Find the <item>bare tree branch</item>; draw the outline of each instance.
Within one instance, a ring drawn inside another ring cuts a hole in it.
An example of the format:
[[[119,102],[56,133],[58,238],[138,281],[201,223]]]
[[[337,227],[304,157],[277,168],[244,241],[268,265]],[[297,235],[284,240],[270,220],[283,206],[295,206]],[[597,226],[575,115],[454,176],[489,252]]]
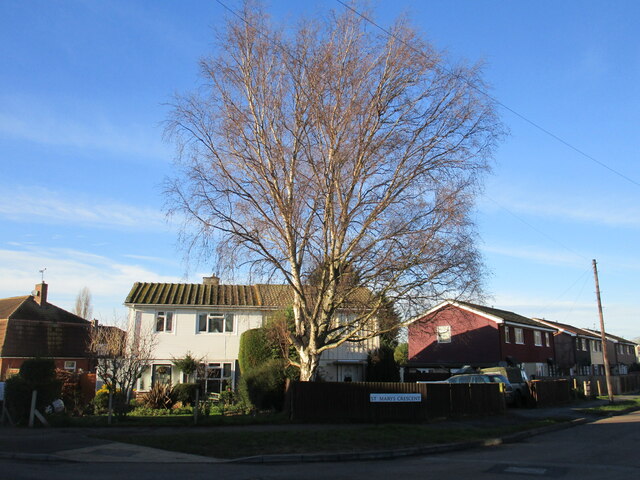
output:
[[[302,379],[312,379],[322,352],[350,341],[362,341],[386,331],[376,319],[389,304],[395,304],[406,318],[445,296],[472,297],[479,292],[482,269],[471,211],[493,148],[503,131],[491,99],[478,94],[477,86],[484,89],[479,66],[444,66],[443,56],[421,38],[404,19],[396,22],[389,37],[367,29],[363,19],[348,10],[324,20],[302,20],[295,29],[285,31],[271,25],[261,5],[245,3],[241,18],[230,19],[219,37],[217,54],[200,63],[205,83],[199,93],[177,98],[166,131],[177,144],[179,174],[166,186],[172,212],[181,213],[186,220],[185,231],[193,235],[187,244],[216,250],[220,269],[245,265],[293,288],[294,331],[290,340],[299,353]]]

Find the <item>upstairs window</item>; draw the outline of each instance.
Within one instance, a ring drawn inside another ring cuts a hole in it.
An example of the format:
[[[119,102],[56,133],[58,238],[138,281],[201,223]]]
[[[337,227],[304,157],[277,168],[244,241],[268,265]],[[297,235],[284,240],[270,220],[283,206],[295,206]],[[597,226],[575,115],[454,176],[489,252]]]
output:
[[[504,335],[505,343],[510,343],[510,327],[506,326],[504,328]]]
[[[534,342],[535,346],[542,346],[542,332],[535,330],[534,331]]]
[[[157,311],[156,315],[155,332],[173,332],[173,312]]]
[[[234,316],[230,313],[222,314],[224,313],[201,313],[198,315],[197,330],[198,333],[232,333],[234,330]]]
[[[515,339],[515,343],[518,344],[524,344],[524,338],[523,329],[521,328],[516,328],[518,327],[514,328]]]
[[[443,326],[437,326],[437,342],[440,343],[451,343],[451,328],[448,324]]]
[[[550,337],[549,332],[545,332],[545,343],[546,347],[550,347]]]

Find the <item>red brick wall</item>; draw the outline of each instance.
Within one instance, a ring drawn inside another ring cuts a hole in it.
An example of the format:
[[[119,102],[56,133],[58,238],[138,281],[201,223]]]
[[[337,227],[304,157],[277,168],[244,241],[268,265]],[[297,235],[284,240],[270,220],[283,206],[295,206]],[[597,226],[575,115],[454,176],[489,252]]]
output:
[[[542,346],[534,345],[534,327],[523,327],[524,344],[516,344],[514,327],[510,325],[510,343],[504,343],[504,326],[482,316],[454,306],[446,306],[436,312],[413,323],[409,328],[409,361],[418,364],[467,364],[472,365],[487,364],[491,365],[505,360],[508,356],[512,357],[518,362],[533,362],[546,363],[548,358],[555,358],[553,335],[549,331],[549,347],[546,346],[545,337],[542,331]],[[451,343],[437,343],[436,326],[451,325]]]
[[[476,314],[454,307],[445,307],[431,315],[415,322],[409,328],[409,361],[417,363],[459,363],[466,364],[500,362],[500,342],[498,330],[496,323]],[[450,325],[451,329],[451,343],[437,343],[436,326]]]

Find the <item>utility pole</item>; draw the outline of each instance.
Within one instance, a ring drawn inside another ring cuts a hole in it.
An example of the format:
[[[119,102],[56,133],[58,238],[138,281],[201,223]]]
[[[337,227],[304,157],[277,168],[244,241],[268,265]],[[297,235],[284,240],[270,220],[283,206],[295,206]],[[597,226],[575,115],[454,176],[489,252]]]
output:
[[[598,311],[599,312],[601,340],[604,363],[605,374],[609,403],[614,403],[612,385],[611,380],[606,338],[603,314],[602,308],[596,260],[592,259],[594,273],[596,292]]]

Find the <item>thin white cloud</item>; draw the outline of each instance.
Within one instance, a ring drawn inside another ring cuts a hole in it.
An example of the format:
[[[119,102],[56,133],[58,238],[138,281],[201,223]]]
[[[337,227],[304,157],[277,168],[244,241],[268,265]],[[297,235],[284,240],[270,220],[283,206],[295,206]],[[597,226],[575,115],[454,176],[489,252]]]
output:
[[[480,204],[480,208],[486,211],[494,211],[498,209],[505,209],[515,214],[521,214],[547,218],[551,218],[588,224],[593,224],[611,227],[640,228],[640,209],[637,198],[631,199],[617,198],[614,192],[606,198],[582,197],[568,195],[561,197],[555,197],[547,192],[541,195],[527,191],[526,196],[504,192],[498,197],[486,197]]]
[[[161,141],[161,132],[149,127],[133,123],[125,124],[113,118],[109,118],[104,114],[99,113],[98,107],[93,108],[85,105],[71,106],[63,112],[47,107],[45,102],[15,94],[0,96],[0,134],[14,139],[24,140],[48,146],[62,146],[88,150],[108,151],[126,155],[127,162],[136,157],[159,159],[165,161],[170,158],[171,150]]]
[[[11,186],[12,195],[0,196],[0,217],[13,221],[34,223],[35,222],[71,225],[95,226],[111,228],[115,227],[141,229],[165,230],[169,228],[164,214],[152,208],[143,208],[107,201],[101,202],[91,198],[63,196],[57,192],[37,187],[21,187]]]
[[[541,297],[521,295],[497,294],[492,305],[496,308],[511,311],[527,317],[535,317],[568,324],[580,328],[599,329],[599,318],[594,294],[593,301],[552,300]],[[609,333],[631,339],[640,335],[640,329],[637,325],[639,315],[634,305],[616,303],[604,306],[605,328]]]
[[[48,249],[23,248],[14,250],[0,248],[0,298],[29,294],[36,283],[40,282],[40,270],[46,266],[45,280],[49,285],[49,297],[52,303],[69,310],[73,307],[75,296],[85,286],[91,290],[93,296],[95,314],[101,312],[108,318],[111,314],[112,309],[120,308],[135,281],[168,282],[178,282],[182,280],[178,276],[161,275],[146,268],[135,262],[126,263],[91,253],[77,250],[52,248]]]
[[[480,247],[483,252],[525,260],[538,263],[556,266],[567,266],[579,268],[584,268],[585,260],[577,255],[570,252],[566,252],[549,250],[534,246],[520,246],[490,245],[485,244]]]

